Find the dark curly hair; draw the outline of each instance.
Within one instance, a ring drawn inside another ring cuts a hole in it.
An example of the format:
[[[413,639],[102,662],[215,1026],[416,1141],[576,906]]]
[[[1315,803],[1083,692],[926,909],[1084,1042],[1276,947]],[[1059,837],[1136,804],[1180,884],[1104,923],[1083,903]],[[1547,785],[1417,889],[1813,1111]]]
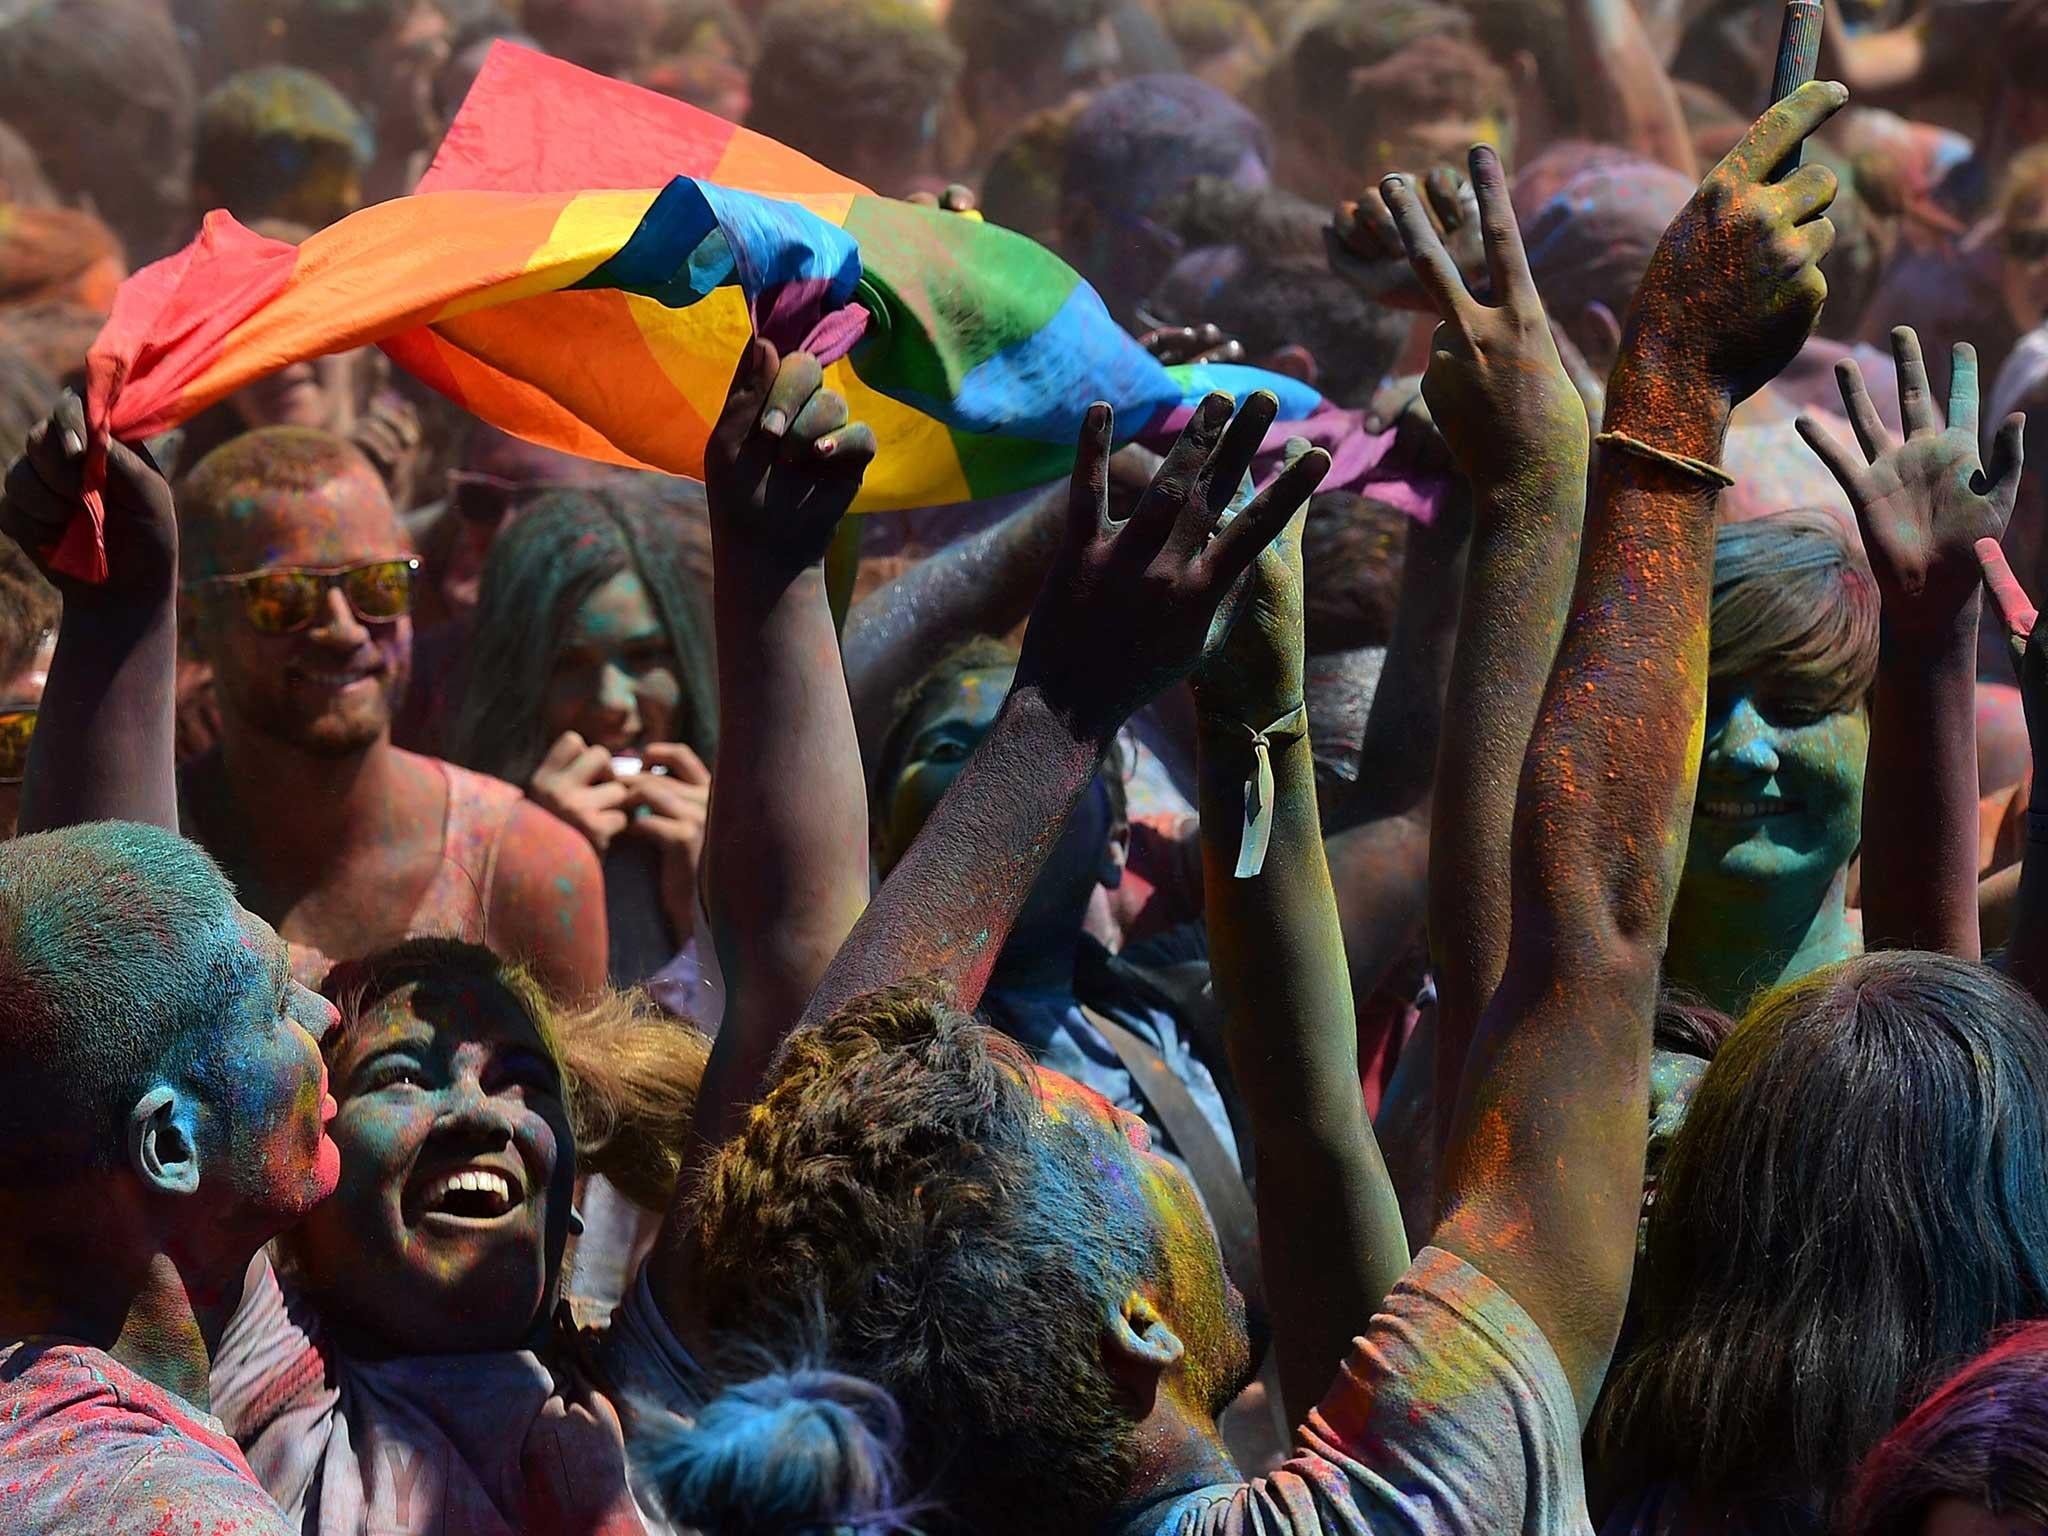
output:
[[[925,979],[873,992],[790,1040],[774,1086],[708,1168],[688,1235],[701,1320],[710,1331],[784,1353],[803,1347],[807,1318],[830,1319],[830,1364],[884,1386],[904,1409],[909,1485],[925,1488],[963,1527],[986,1532],[1094,1527],[1124,1489],[1134,1459],[1133,1426],[1117,1405],[1099,1354],[1102,1320],[1149,1268],[1155,1239],[1144,1217],[1108,1198],[1097,1146],[1080,1126],[1047,1112],[1031,1061],[1021,1046],[960,1012],[943,986]]]

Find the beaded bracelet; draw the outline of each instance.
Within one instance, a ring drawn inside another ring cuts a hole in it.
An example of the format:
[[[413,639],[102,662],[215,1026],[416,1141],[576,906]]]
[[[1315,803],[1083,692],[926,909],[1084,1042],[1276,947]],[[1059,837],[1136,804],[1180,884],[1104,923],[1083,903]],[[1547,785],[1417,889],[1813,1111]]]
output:
[[[1709,483],[1720,489],[1732,488],[1736,483],[1736,479],[1718,466],[1702,460],[1669,452],[1617,431],[1603,431],[1594,438],[1597,444],[1614,446],[1637,457],[1658,463]]]
[[[1235,878],[1251,878],[1261,873],[1272,832],[1274,782],[1270,756],[1271,745],[1290,743],[1307,735],[1306,703],[1298,704],[1263,729],[1255,729],[1229,717],[1205,713],[1201,718],[1209,724],[1225,727],[1249,736],[1255,760],[1244,785],[1244,818]]]

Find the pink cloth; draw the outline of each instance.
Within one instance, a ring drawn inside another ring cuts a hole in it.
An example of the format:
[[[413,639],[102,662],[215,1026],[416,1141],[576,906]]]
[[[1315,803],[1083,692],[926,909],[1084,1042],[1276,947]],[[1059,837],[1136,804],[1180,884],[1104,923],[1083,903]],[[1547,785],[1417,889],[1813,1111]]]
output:
[[[13,1536],[204,1532],[208,1536],[297,1536],[217,1420],[137,1374],[103,1351],[79,1343],[34,1339],[0,1350],[0,1529]]]

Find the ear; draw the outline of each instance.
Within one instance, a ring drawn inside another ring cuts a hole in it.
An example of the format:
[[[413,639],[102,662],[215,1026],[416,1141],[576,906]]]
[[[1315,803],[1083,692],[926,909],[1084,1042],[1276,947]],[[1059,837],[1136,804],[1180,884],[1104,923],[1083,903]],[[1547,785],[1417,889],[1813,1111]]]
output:
[[[1574,324],[1569,327],[1572,338],[1596,375],[1602,378],[1609,376],[1619,357],[1622,338],[1620,323],[1612,311],[1597,299],[1582,306]]]
[[[158,1084],[147,1091],[130,1110],[127,1122],[127,1150],[131,1168],[147,1187],[156,1193],[189,1196],[197,1191],[201,1177],[197,1142],[191,1122],[193,1106],[168,1085]]]
[[[1120,1304],[1111,1308],[1106,1318],[1102,1343],[1104,1362],[1118,1402],[1135,1420],[1148,1417],[1153,1409],[1161,1377],[1180,1362],[1186,1351],[1183,1343],[1148,1296],[1133,1290]]]
[[[1319,382],[1320,369],[1313,353],[1305,346],[1295,343],[1279,348],[1261,360],[1261,365],[1268,369],[1312,386]]]

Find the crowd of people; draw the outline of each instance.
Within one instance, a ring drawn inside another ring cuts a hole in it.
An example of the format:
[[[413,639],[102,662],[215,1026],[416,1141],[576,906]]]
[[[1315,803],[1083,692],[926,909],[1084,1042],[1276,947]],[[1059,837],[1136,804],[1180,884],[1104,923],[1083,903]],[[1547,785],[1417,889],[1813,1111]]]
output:
[[[2048,733],[2047,494],[2048,220],[2048,0],[1829,0],[1817,79],[1771,102],[1778,0],[0,0],[0,1125],[0,1532],[22,1536],[785,1536],[898,1531],[1678,1536],[2048,1536],[2048,784],[2032,771]],[[574,458],[474,418],[372,349],[292,364],[156,438],[102,445],[85,410],[89,350],[129,273],[183,248],[212,208],[292,244],[416,184],[490,52],[542,51],[753,128],[883,193],[1049,246],[1162,363],[1248,363],[1313,387],[1329,408],[1276,459],[1274,393],[1211,394],[1162,456],[1093,404],[1064,481],[1000,500],[849,517],[879,444],[812,354],[746,343],[696,483]],[[106,579],[69,575],[55,554],[98,486]],[[1368,439],[1382,467],[1364,487],[1323,484]]]

